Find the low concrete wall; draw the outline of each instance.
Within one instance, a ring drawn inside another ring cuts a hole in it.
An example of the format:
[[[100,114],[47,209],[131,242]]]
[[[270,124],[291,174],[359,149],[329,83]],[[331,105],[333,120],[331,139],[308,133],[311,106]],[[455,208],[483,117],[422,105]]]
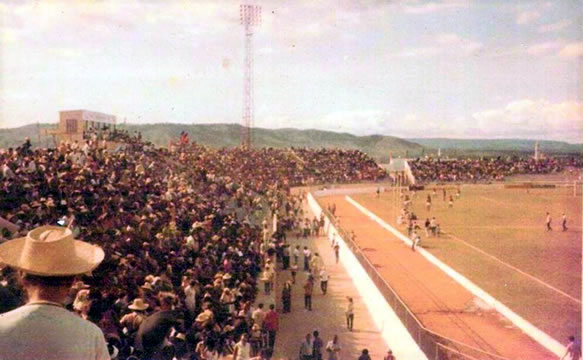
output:
[[[360,263],[348,247],[336,228],[326,216],[325,221],[325,228],[327,231],[327,236],[330,242],[334,236],[340,245],[340,251],[339,255],[340,261],[347,271],[364,301],[367,308],[376,326],[385,342],[393,351],[397,359],[419,359],[428,360],[392,309],[383,296],[376,287]],[[309,205],[315,215],[319,218],[322,211],[320,206],[311,193],[308,193],[307,200]]]

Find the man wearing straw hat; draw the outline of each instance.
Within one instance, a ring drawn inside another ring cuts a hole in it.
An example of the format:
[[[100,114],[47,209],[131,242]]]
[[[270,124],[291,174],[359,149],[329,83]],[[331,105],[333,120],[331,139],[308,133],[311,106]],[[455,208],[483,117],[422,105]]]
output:
[[[0,360],[24,359],[61,360],[80,360],[84,359],[101,360],[109,359],[108,349],[102,332],[96,325],[77,316],[66,310],[63,305],[67,298],[76,276],[94,270],[104,258],[104,251],[96,246],[74,239],[70,229],[52,226],[43,226],[30,231],[27,236],[0,244],[0,262],[19,270],[22,285],[28,296],[28,303],[14,310],[0,315]]]

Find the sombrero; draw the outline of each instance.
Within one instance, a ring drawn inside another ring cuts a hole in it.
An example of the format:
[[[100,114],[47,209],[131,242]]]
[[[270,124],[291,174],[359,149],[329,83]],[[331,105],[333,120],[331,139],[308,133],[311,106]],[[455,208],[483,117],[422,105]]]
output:
[[[149,306],[149,304],[145,303],[143,299],[141,298],[135,298],[132,303],[127,307],[132,310],[137,310],[141,311],[146,310]]]
[[[19,238],[0,244],[0,262],[33,275],[44,276],[69,276],[88,273],[96,268],[104,258],[104,252],[100,247],[74,239],[71,229],[54,226],[42,226],[32,230],[24,237]]]

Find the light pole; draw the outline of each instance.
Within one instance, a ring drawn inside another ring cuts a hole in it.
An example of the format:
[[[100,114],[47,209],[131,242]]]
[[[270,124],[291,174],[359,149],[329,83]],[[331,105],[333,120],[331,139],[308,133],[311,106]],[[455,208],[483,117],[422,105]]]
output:
[[[253,27],[261,24],[261,7],[256,5],[241,5],[240,7],[240,19],[241,23],[244,27],[245,35],[244,75],[243,90],[243,107],[241,125],[241,146],[246,147],[248,150],[251,146],[251,130],[254,120],[253,77],[253,45],[252,41],[253,33]]]

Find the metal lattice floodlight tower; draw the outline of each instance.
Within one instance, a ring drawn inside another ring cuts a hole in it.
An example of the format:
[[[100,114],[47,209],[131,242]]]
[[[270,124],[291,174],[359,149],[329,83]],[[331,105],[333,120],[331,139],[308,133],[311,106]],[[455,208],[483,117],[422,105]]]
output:
[[[261,24],[261,7],[256,5],[240,5],[240,24],[244,26],[245,34],[244,76],[243,91],[243,104],[241,126],[241,145],[247,148],[251,148],[251,128],[253,127],[254,117],[253,82],[253,46],[252,41],[253,31],[253,27]]]

